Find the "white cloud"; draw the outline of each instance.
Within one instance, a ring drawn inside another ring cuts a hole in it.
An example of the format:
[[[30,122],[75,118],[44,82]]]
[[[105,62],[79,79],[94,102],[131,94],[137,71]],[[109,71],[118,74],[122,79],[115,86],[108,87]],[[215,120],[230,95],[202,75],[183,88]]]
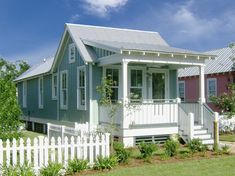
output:
[[[88,13],[96,15],[100,17],[106,17],[112,9],[113,10],[118,10],[120,7],[125,6],[128,0],[84,0],[85,4],[85,9],[86,9]]]
[[[74,23],[78,21],[80,19],[80,15],[79,14],[75,14],[71,16],[69,20],[70,23]]]

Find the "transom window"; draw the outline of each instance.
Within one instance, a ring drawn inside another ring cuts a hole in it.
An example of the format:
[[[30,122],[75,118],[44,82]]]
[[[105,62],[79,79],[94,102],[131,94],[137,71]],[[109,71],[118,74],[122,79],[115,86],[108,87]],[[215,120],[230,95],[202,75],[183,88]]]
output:
[[[39,92],[38,96],[39,94],[39,108],[43,108],[43,93],[44,95],[43,86],[43,77],[40,77],[38,81],[38,87],[39,85],[38,90],[38,94]]]
[[[110,79],[112,79],[113,83],[112,88],[112,94],[111,99],[114,101],[118,100],[119,94],[118,96],[119,86],[119,69],[111,68],[107,68],[106,71],[106,77]]]
[[[185,101],[185,81],[179,81],[178,83],[178,87],[179,97],[181,100],[181,101]]]
[[[74,43],[70,43],[72,44],[69,44],[69,63],[74,63],[75,62],[76,54],[76,48]]]
[[[58,78],[57,74],[53,74],[52,77],[52,99],[57,99],[58,89]]]
[[[207,96],[208,98],[212,96],[217,96],[217,83],[216,78],[211,78],[207,79]]]
[[[142,98],[143,82],[143,71],[141,70],[135,69],[131,69],[130,73],[131,77],[130,90],[130,98],[133,99],[140,99]]]
[[[79,67],[78,68],[78,77],[77,94],[77,108],[81,110],[86,110],[86,73],[85,66],[81,66]]]
[[[60,105],[61,109],[67,109],[68,105],[68,74],[66,70],[65,71],[61,71],[60,87]]]

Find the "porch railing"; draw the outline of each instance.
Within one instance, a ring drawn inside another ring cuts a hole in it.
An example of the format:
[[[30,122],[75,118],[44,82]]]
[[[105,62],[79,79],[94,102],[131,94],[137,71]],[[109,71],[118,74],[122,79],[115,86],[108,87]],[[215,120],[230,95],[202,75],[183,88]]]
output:
[[[213,125],[215,118],[214,120],[215,114],[208,105],[204,103],[203,106],[203,116],[204,114],[203,122],[204,126],[208,131],[208,133],[212,134],[212,138],[214,136],[214,132]]]
[[[183,110],[188,113],[190,112],[194,114],[194,120],[196,123],[200,123],[201,115],[201,107],[200,103],[195,103],[197,102],[193,103],[189,102],[189,103],[182,102],[180,105]]]

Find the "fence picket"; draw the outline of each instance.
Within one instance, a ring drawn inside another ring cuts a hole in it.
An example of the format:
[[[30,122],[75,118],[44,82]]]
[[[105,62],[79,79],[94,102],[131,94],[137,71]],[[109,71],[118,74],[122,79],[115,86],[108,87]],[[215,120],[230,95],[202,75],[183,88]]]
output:
[[[20,139],[19,152],[20,156],[19,154],[20,162],[21,167],[24,163],[24,141],[21,137]]]
[[[58,140],[58,163],[62,163],[62,150],[61,145],[62,147],[62,142],[60,137],[59,136],[57,142]]]
[[[94,145],[93,139],[93,135],[91,134],[90,133],[89,140],[89,146],[88,144],[89,148],[89,159],[90,163],[93,163],[94,162],[94,158],[93,153],[94,155],[93,151]]]
[[[75,149],[74,141],[74,137],[72,135],[71,140],[70,144],[71,142],[70,154],[70,159],[73,160],[75,155],[74,151]]]
[[[47,166],[48,164],[48,151],[49,141],[47,137],[45,138],[44,139],[44,155],[45,153],[44,158],[44,165]]]
[[[13,139],[12,144],[12,162],[13,166],[17,165],[17,143],[16,139]]]
[[[102,141],[101,139],[101,155],[104,156],[105,156],[105,148],[106,150],[105,145],[105,136],[103,134],[101,137]]]
[[[10,143],[9,139],[7,139],[6,144],[6,166],[9,167],[10,165]]]
[[[82,141],[83,149],[83,159],[86,160],[87,160],[87,137],[86,139],[83,135]]]
[[[26,157],[28,164],[31,164],[31,142],[30,138],[27,138],[26,145]]]
[[[1,139],[0,140],[0,166],[4,165],[3,164],[3,143]]]
[[[34,138],[34,151],[33,149],[34,153],[34,167],[37,168],[38,168],[38,139],[36,138]]]
[[[95,143],[95,153],[96,159],[100,154],[100,140],[98,139],[100,139],[98,134],[96,134]]]
[[[77,138],[76,148],[77,146],[77,159],[81,159],[81,139],[79,135]]]
[[[67,166],[68,160],[68,138],[69,137],[65,136],[64,141],[64,165]]]
[[[51,139],[51,162],[55,162],[55,139],[53,136]],[[58,154],[58,156],[59,156],[59,155]]]

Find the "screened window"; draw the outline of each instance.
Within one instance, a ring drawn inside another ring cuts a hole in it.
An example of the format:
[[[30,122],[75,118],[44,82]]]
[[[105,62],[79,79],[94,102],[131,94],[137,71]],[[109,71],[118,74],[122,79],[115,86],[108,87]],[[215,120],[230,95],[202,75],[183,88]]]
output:
[[[86,110],[86,74],[85,67],[83,66],[79,67],[78,68],[78,79],[77,94],[77,105],[78,109]]]
[[[52,77],[52,99],[57,99],[58,91],[58,78],[57,74],[53,74]]]
[[[119,69],[108,68],[107,70],[106,68],[106,77],[110,79],[112,79],[113,83],[112,88],[112,94],[111,99],[114,101],[118,100],[119,94],[118,96],[119,86]]]
[[[23,108],[26,108],[27,106],[27,81],[24,81],[23,84]]]
[[[69,46],[69,63],[74,63],[75,62],[76,54],[76,50],[74,42],[73,44],[72,42]]]
[[[68,105],[68,75],[67,71],[62,71],[61,74],[60,89],[61,90],[60,95],[61,99],[60,97],[60,105],[61,109],[67,109]]]
[[[179,95],[179,99],[180,97],[181,101],[185,101],[185,82],[183,81],[179,81],[178,83],[178,87],[179,91],[178,89]]]
[[[130,92],[130,98],[133,99],[141,99],[142,97],[143,81],[143,71],[141,70],[136,69],[132,69],[130,72],[131,77]]]
[[[39,108],[43,108],[43,77],[40,77],[38,80],[38,93],[39,97],[38,95],[39,99],[38,98],[39,101]]]
[[[217,96],[217,84],[216,86],[217,83],[216,78],[209,78],[211,79],[207,79],[207,96],[208,98],[212,96]]]

